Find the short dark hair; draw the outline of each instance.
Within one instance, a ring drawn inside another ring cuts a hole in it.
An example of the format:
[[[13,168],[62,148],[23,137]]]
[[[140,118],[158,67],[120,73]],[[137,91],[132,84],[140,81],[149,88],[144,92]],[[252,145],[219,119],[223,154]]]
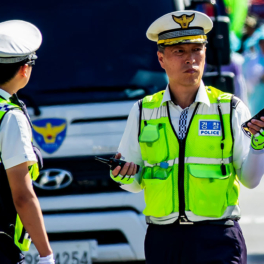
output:
[[[164,53],[165,47],[167,46],[160,44],[158,46],[158,51],[162,53]]]
[[[28,61],[29,60],[23,60],[23,61],[16,63],[10,63],[8,64],[0,63],[0,85],[2,85],[8,82],[16,75],[19,70],[21,66],[25,65]]]

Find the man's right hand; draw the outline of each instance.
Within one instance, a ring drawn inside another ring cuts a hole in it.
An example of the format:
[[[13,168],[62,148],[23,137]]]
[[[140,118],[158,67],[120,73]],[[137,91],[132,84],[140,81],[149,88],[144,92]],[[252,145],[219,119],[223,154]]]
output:
[[[132,162],[128,162],[123,166],[122,170],[120,166],[118,166],[113,170],[112,171],[110,175],[112,179],[116,182],[123,184],[131,184],[134,180],[134,176],[136,173],[137,169],[137,165]],[[120,154],[122,153],[119,153],[115,155],[115,159],[120,159],[122,155]]]

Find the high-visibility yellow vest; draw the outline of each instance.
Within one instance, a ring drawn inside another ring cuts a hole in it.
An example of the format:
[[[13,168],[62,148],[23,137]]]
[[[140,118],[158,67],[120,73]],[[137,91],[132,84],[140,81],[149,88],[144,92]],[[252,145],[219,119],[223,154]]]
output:
[[[232,110],[231,103],[232,95],[221,91],[212,87],[206,87],[207,94],[210,101],[210,107],[206,105],[198,103],[197,104],[190,122],[185,138],[180,140],[173,128],[170,117],[168,102],[164,102],[161,106],[164,91],[159,92],[151,96],[143,98],[140,119],[139,140],[144,166],[142,172],[141,187],[144,188],[146,207],[143,213],[147,216],[160,217],[168,216],[173,213],[179,213],[179,217],[184,217],[188,211],[198,216],[214,218],[220,218],[229,206],[238,206],[239,184],[232,162],[233,150],[233,143],[231,121],[231,114]],[[169,168],[161,169],[164,164]],[[159,179],[159,175],[164,176]]]
[[[28,234],[24,228],[19,216],[16,211],[15,207],[13,203],[11,191],[8,181],[5,169],[0,157],[0,176],[1,174],[0,181],[0,211],[1,215],[0,222],[0,227],[4,230],[2,230],[14,239],[14,243],[19,247],[21,251],[28,251],[31,243],[31,240]],[[8,101],[0,97],[0,124],[1,124],[4,116],[9,110],[16,111],[21,111],[19,106]],[[36,180],[39,174],[39,170],[38,163],[36,163],[29,167],[29,172],[32,180]]]

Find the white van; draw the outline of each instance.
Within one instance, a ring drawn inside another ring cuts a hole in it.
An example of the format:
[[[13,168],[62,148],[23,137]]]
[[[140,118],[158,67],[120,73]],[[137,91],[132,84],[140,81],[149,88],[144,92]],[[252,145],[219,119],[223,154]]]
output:
[[[39,58],[34,66],[31,79],[27,87],[20,91],[18,95],[27,105],[33,124],[34,143],[40,148],[44,158],[44,167],[34,186],[41,205],[48,234],[55,256],[57,264],[86,264],[97,262],[144,261],[144,241],[146,226],[142,211],[144,207],[143,193],[133,194],[123,191],[109,176],[109,167],[94,160],[94,155],[109,159],[116,151],[125,127],[127,117],[133,104],[139,99],[165,88],[167,82],[165,74],[158,64],[156,56],[157,47],[147,39],[145,34],[148,27],[154,20],[164,14],[175,10],[174,1],[170,0],[76,0],[36,1],[30,0],[23,2],[15,0],[11,2],[5,1],[1,3],[1,21],[19,19],[31,22],[39,28],[43,35],[43,43],[37,53]],[[37,252],[32,244],[30,251],[26,253],[26,263],[32,264],[36,263]]]

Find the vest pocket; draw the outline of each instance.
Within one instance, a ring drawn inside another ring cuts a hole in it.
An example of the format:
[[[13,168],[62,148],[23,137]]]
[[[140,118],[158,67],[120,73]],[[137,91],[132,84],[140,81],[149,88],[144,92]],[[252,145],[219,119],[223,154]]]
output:
[[[139,137],[139,141],[141,149],[142,157],[142,159],[146,161],[150,164],[160,163],[161,162],[167,160],[167,159],[169,155],[167,139],[165,124],[164,124],[158,123],[160,124],[147,124],[143,129]]]
[[[191,211],[195,214],[200,216],[215,217],[221,217],[226,209],[228,205],[227,204],[227,194],[228,190],[229,180],[231,173],[228,166],[226,166],[227,171],[227,175],[222,175],[220,165],[194,165],[188,165],[189,181],[189,207]]]
[[[231,178],[230,181],[228,189],[228,206],[238,205],[238,199],[240,191],[240,186],[238,178],[235,174],[234,177]]]
[[[162,217],[170,214],[173,210],[173,201],[172,172],[172,167],[167,168],[167,173],[168,177],[162,180],[160,179],[153,179],[153,171],[157,167],[153,168],[149,167],[145,167],[143,173],[142,186],[144,189],[144,193],[146,206],[143,212],[146,216]]]

